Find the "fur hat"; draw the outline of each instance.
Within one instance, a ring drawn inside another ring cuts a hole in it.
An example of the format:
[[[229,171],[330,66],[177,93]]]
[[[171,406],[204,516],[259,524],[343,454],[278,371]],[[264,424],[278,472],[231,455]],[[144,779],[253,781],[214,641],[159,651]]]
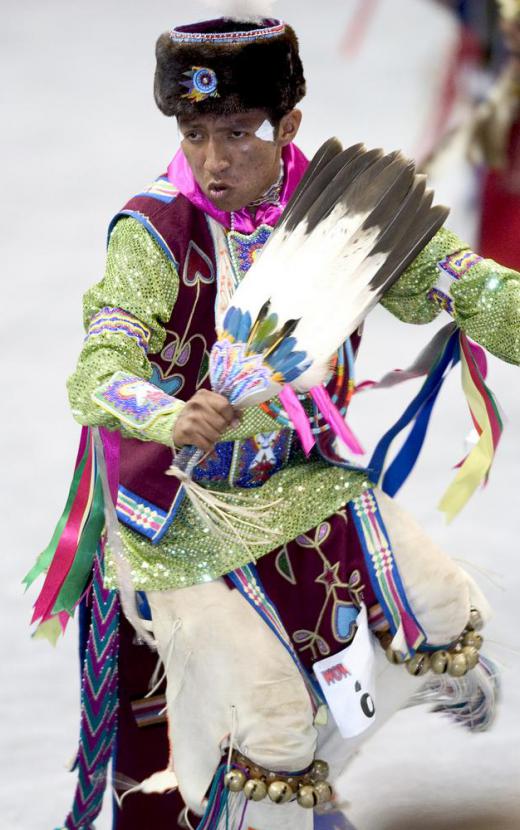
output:
[[[226,18],[220,18],[178,27],[160,36],[156,46],[156,68],[154,86],[155,100],[160,110],[168,116],[189,117],[199,113],[225,115],[258,108],[266,111],[271,122],[275,123],[301,100],[305,93],[305,80],[296,36],[292,28],[282,21],[273,19],[249,21]]]

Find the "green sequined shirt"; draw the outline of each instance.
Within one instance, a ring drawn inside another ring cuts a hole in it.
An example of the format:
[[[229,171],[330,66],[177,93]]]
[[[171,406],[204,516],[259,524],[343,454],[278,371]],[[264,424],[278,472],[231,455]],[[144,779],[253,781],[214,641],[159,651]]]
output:
[[[383,305],[403,322],[430,323],[445,307],[468,335],[504,360],[520,364],[520,275],[489,260],[464,258],[466,246],[452,233],[442,228],[384,297]],[[120,219],[111,235],[104,278],[85,293],[84,320],[86,330],[94,315],[106,307],[125,309],[150,331],[149,353],[159,352],[165,342],[165,324],[171,319],[180,283],[175,267],[145,228],[132,217]],[[219,542],[207,531],[186,498],[166,535],[157,545],[122,524],[119,530],[137,590],[163,590],[211,580],[250,561],[253,553],[240,545]],[[258,488],[240,491],[249,505],[268,508],[262,518],[272,532],[264,544],[253,549],[256,558],[319,523],[370,485],[363,474],[328,465],[320,461],[307,461],[302,454]],[[113,414],[103,411],[93,398],[93,392],[119,370],[149,380],[153,369],[138,341],[118,331],[108,331],[86,340],[73,375],[67,380],[72,413],[80,424],[120,429],[123,434],[171,445],[173,427],[180,409],[160,415],[147,429],[136,430],[122,424]],[[223,435],[223,440],[239,440],[255,434],[281,429],[276,421],[256,406],[246,410],[239,426]],[[112,560],[108,557],[106,579],[109,587],[117,587]],[[219,485],[224,495],[230,486]]]

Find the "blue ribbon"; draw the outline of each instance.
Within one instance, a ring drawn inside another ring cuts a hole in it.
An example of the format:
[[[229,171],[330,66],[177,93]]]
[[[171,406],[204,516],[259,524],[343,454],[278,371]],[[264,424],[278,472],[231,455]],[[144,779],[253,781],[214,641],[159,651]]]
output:
[[[370,478],[375,483],[380,483],[381,489],[390,496],[394,496],[405,482],[414,467],[422,448],[433,407],[446,377],[451,370],[460,360],[459,334],[456,329],[450,337],[437,361],[432,368],[418,393],[408,406],[403,414],[378,442],[368,466]],[[413,421],[415,422],[404,444],[394,459],[380,482],[388,450],[394,439]]]

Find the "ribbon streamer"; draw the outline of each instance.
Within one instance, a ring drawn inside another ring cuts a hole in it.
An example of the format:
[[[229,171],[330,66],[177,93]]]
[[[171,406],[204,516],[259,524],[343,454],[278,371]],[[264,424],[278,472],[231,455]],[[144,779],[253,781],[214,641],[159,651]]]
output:
[[[486,386],[477,360],[466,336],[461,333],[460,344],[462,383],[475,427],[480,437],[478,441],[461,465],[453,481],[444,494],[439,504],[439,508],[445,515],[447,521],[451,521],[465,505],[480,484],[486,483],[503,430],[503,424],[498,405],[491,390]]]
[[[433,364],[420,390],[408,406],[403,414],[378,442],[369,464],[370,477],[373,482],[380,483],[381,488],[389,495],[394,496],[407,479],[415,465],[422,447],[432,411],[440,390],[448,373],[459,360],[458,331],[454,328],[444,330],[449,339],[443,338],[444,344],[441,353]],[[414,423],[410,433],[400,451],[384,473],[387,457],[392,443],[407,426]],[[409,370],[404,375],[414,376]]]
[[[300,439],[303,448],[306,455],[308,455],[314,445],[316,440],[311,428],[307,414],[297,395],[289,385],[285,385],[279,394],[279,398],[292,425],[296,431]]]
[[[310,389],[310,394],[314,402],[336,436],[341,439],[354,454],[361,455],[365,453],[358,440],[333,403],[325,387],[323,386],[317,386]]]
[[[92,431],[83,427],[72,481],[64,511],[57,524],[51,540],[23,581],[27,589],[41,573],[47,572],[44,583],[34,606],[32,622],[40,621],[42,637],[47,631],[54,633],[54,620],[59,619],[63,631],[90,580],[95,553],[103,529],[104,519],[104,501],[93,445]]]
[[[503,425],[498,406],[493,394],[483,381],[487,371],[486,355],[481,347],[471,341],[452,323],[439,332],[410,368],[402,372],[396,371],[389,373],[377,384],[370,382],[363,387],[371,389],[390,387],[409,379],[418,377],[429,368],[428,374],[420,390],[399,419],[378,442],[369,464],[370,479],[377,482],[388,495],[394,496],[404,484],[414,467],[422,448],[432,412],[440,390],[449,372],[460,360],[461,364],[463,388],[475,427],[480,437],[476,445],[460,465],[457,474],[440,501],[439,507],[449,522],[459,513],[479,485],[486,481],[503,429]],[[411,424],[412,428],[403,445],[391,463],[386,464],[391,445],[403,430]],[[433,347],[440,345],[442,349],[436,360],[432,362]]]

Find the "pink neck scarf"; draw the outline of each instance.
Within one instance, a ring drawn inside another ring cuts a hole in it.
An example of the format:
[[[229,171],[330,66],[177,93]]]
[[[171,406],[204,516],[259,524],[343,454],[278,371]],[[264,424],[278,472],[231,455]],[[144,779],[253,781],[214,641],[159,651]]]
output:
[[[245,207],[233,213],[233,228],[241,233],[252,234],[260,224],[275,225],[303,175],[308,164],[307,157],[292,143],[282,149],[282,158],[284,166],[284,179],[278,204],[265,203],[257,207],[254,215]],[[231,213],[220,210],[205,196],[196,182],[182,149],[179,149],[169,165],[167,172],[168,180],[193,204],[202,210],[227,228],[231,228]]]

